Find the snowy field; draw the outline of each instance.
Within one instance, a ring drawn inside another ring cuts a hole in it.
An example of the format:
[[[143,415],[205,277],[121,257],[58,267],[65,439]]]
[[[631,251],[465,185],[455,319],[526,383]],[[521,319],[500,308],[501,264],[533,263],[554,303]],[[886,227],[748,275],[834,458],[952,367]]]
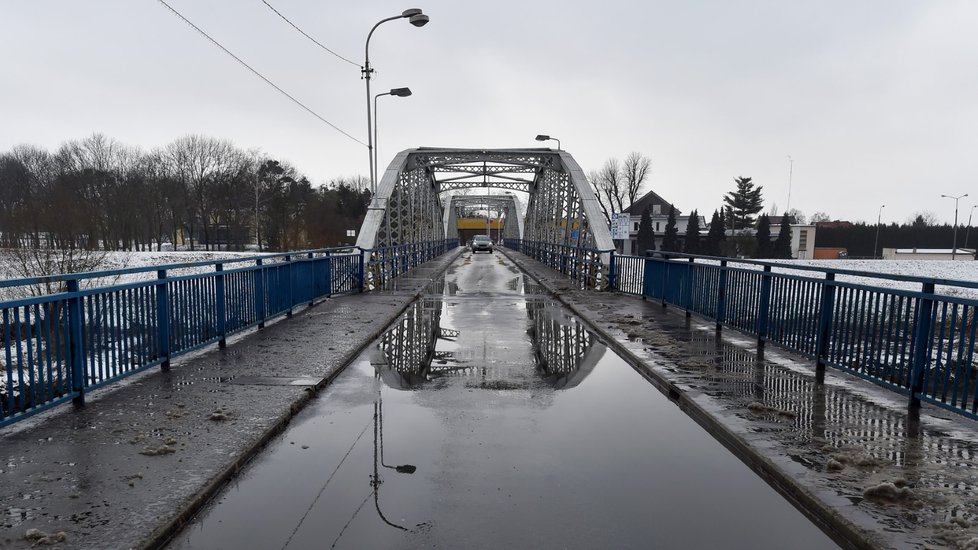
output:
[[[904,260],[790,260],[777,262],[792,266],[803,266],[823,269],[846,270],[967,282],[978,284],[978,261]],[[837,276],[836,280],[880,287],[919,291],[922,287],[919,283],[896,281],[884,279],[849,276]],[[978,288],[938,285],[935,289],[935,294],[978,299]],[[805,271],[783,270],[789,273],[805,276]],[[811,272],[811,276],[822,278],[817,274]]]
[[[255,252],[191,251],[175,251],[157,252],[108,252],[95,271],[102,271],[149,267],[163,265],[192,263],[208,261],[228,260],[263,255]],[[157,278],[155,270],[142,273],[138,273],[88,280],[81,282],[82,289]],[[0,280],[25,277],[14,265],[15,261],[8,252],[0,251]],[[198,267],[173,270],[169,274],[174,276],[213,271],[213,266]],[[0,289],[0,300],[23,297],[23,293],[15,289]],[[229,269],[246,265],[242,263],[225,267]],[[57,273],[36,273],[31,276],[51,275]]]

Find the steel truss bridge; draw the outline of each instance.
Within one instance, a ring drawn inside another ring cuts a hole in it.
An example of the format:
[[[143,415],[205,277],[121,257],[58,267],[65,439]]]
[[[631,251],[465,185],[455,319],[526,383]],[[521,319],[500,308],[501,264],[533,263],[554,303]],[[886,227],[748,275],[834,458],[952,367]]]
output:
[[[480,205],[505,217],[504,238],[520,240],[544,250],[565,264],[564,268],[587,274],[588,284],[599,287],[607,285],[608,266],[614,245],[597,200],[580,166],[568,152],[542,148],[522,149],[455,149],[422,147],[403,151],[396,155],[382,176],[358,237],[357,246],[363,250],[378,251],[369,261],[377,265],[384,265],[383,255],[392,250],[418,243],[441,241],[458,236],[453,221],[472,205]],[[367,273],[369,287],[374,278],[384,279],[381,271]],[[470,189],[486,189],[486,194],[468,195]],[[492,189],[502,190],[504,194],[489,194]]]

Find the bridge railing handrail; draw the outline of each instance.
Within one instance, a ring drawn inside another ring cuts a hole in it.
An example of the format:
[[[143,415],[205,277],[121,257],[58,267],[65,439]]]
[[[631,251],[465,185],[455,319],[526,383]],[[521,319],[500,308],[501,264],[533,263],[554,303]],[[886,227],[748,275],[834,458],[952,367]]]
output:
[[[216,342],[223,347],[227,337],[284,315],[291,316],[294,308],[336,295],[364,291],[364,266],[379,252],[384,261],[378,263],[387,281],[459,245],[455,238],[367,250],[350,247],[329,248],[227,259],[22,279],[17,282],[63,282],[68,291],[0,301],[0,428],[67,401],[83,402],[86,392],[158,365],[167,370],[171,359]],[[80,281],[127,274],[156,272],[152,278],[81,289]],[[213,270],[172,275],[169,271],[214,266]],[[251,263],[227,269],[225,265]]]
[[[954,294],[954,288],[978,288],[977,282],[809,266],[786,265],[780,262],[701,256],[669,252],[651,252],[645,256],[616,255],[616,289],[677,306],[715,322],[718,329],[728,327],[757,338],[760,350],[767,341],[815,360],[816,379],[823,380],[826,366],[858,376],[909,397],[909,408],[916,414],[921,400],[978,420],[978,298]],[[918,288],[898,288],[837,279],[837,275],[863,279],[918,284]],[[935,292],[938,285],[947,286],[946,295]]]
[[[143,273],[151,273],[163,269],[169,271],[238,263],[253,262],[259,259],[266,261],[294,257],[293,262],[308,258],[309,254],[357,253],[358,247],[348,246],[302,250],[290,252],[274,253],[262,253],[239,257],[167,264],[64,274],[56,274],[25,278],[0,279],[0,288],[4,288],[78,280],[107,278],[116,276]]]
[[[582,288],[600,289],[615,288],[615,275],[614,264],[616,255],[614,249],[601,249],[590,247],[521,239],[509,238],[503,240],[505,246],[529,256],[568,276],[579,283]]]
[[[651,251],[654,257],[665,260],[680,259],[708,260],[709,261],[733,263],[790,270],[811,272],[820,274],[831,273],[848,276],[916,283],[922,284],[927,283],[943,286],[954,286],[968,288],[978,288],[978,281],[971,281],[886,273],[816,266],[794,265],[776,261],[735,258],[689,254],[674,252]],[[616,254],[619,258],[623,257],[644,258],[648,256]]]

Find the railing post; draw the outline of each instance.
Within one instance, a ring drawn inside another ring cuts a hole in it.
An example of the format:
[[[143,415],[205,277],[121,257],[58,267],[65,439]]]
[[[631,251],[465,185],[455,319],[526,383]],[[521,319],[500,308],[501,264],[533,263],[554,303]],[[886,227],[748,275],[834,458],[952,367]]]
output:
[[[361,294],[364,290],[365,282],[365,266],[367,262],[367,250],[361,248],[358,270],[358,289]]]
[[[715,315],[716,319],[716,331],[720,332],[725,321],[726,307],[726,290],[728,273],[727,266],[727,260],[720,260],[720,270],[718,278],[717,298],[716,311]]]
[[[330,251],[328,249],[325,253],[325,265],[326,293],[325,297],[328,298],[332,296],[333,290],[333,270],[332,268],[333,258]]]
[[[67,299],[68,327],[68,339],[69,361],[72,391],[77,394],[72,403],[78,407],[85,406],[85,360],[83,346],[84,327],[82,320],[83,301],[79,293],[79,284],[77,280],[68,280],[67,289],[71,296]]]
[[[170,319],[169,310],[170,302],[168,294],[167,280],[167,274],[166,270],[158,270],[157,297],[157,319],[159,346],[159,355],[162,360],[161,365],[161,370],[168,371],[170,367]]]
[[[666,255],[662,255],[663,262],[662,267],[661,296],[661,306],[665,309],[667,306],[667,287],[669,270],[671,269],[670,257]]]
[[[695,275],[695,270],[694,266],[695,258],[691,257],[688,259],[687,276],[685,279],[685,291],[683,299],[685,310],[685,316],[690,319],[693,303],[693,299]]]
[[[264,322],[266,317],[265,298],[265,283],[264,285],[265,272],[262,259],[256,259],[255,282],[255,311],[258,329],[264,328]]]
[[[835,285],[833,284],[835,277],[835,273],[827,273],[822,287],[821,301],[816,338],[816,382],[820,384],[824,383],[826,362],[829,343],[829,336],[831,328],[832,315],[834,308]]]
[[[919,396],[924,390],[924,379],[929,369],[930,357],[929,343],[932,319],[931,320],[934,302],[932,297],[935,289],[934,283],[924,282],[921,290],[927,297],[920,297],[915,317],[913,341],[913,350],[909,406],[909,414],[912,419],[919,419],[919,414],[921,403]]]
[[[653,268],[654,264],[653,257],[654,252],[646,249],[643,270],[643,277],[642,296],[644,301],[647,298],[654,298],[653,283]]]
[[[307,255],[309,269],[308,269],[309,275],[307,285],[309,292],[310,299],[309,300],[308,306],[312,307],[315,303],[316,293],[316,288],[315,273],[316,269],[314,259],[314,254],[310,251]]]
[[[771,282],[771,266],[765,264],[762,275],[760,289],[758,318],[756,327],[757,337],[758,351],[763,352],[768,333],[770,306]]]
[[[292,259],[291,255],[286,255],[284,258],[286,265],[288,288],[287,287],[288,295],[288,307],[286,313],[286,317],[292,317],[293,313],[294,298],[293,291],[293,284],[294,272],[293,267],[294,263]]]
[[[613,291],[617,290],[616,284],[617,282],[616,273],[615,250],[611,250],[609,254],[609,270],[608,281],[609,289]]]
[[[223,273],[223,264],[219,263],[215,267],[217,272],[216,279],[216,309],[217,331],[220,336],[219,345],[220,349],[226,349],[226,291],[225,276]]]

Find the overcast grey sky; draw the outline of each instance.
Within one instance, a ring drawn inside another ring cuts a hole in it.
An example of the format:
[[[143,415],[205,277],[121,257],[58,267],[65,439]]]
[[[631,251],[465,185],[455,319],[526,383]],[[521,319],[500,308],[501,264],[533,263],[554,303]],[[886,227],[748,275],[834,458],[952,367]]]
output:
[[[791,205],[808,214],[821,210],[836,218],[873,221],[884,202],[883,221],[904,221],[917,211],[932,211],[940,221],[952,221],[954,202],[939,195],[973,194],[960,202],[963,222],[978,199],[978,1],[782,1],[493,1],[436,0],[408,1],[268,0],[277,9],[326,46],[361,64],[366,34],[375,22],[410,7],[422,7],[432,21],[420,30],[401,20],[385,24],[373,35],[374,92],[407,85],[415,92],[411,98],[380,98],[380,163],[383,167],[397,151],[414,146],[487,147],[533,147],[536,133],[555,135],[586,170],[599,168],[605,159],[638,150],[653,159],[650,187],[685,211],[713,212],[738,176],[750,176],[764,188],[765,207],[786,208],[789,154],[795,160]],[[154,0],[0,0],[0,152],[22,142],[54,149],[62,142],[99,132],[148,150],[191,132],[229,139],[245,148],[258,147],[293,164],[315,182],[367,172],[367,149],[327,126],[282,97]],[[259,0],[168,0],[174,7],[241,58],[340,128],[366,142],[365,90],[357,68],[325,52],[282,21]]]

